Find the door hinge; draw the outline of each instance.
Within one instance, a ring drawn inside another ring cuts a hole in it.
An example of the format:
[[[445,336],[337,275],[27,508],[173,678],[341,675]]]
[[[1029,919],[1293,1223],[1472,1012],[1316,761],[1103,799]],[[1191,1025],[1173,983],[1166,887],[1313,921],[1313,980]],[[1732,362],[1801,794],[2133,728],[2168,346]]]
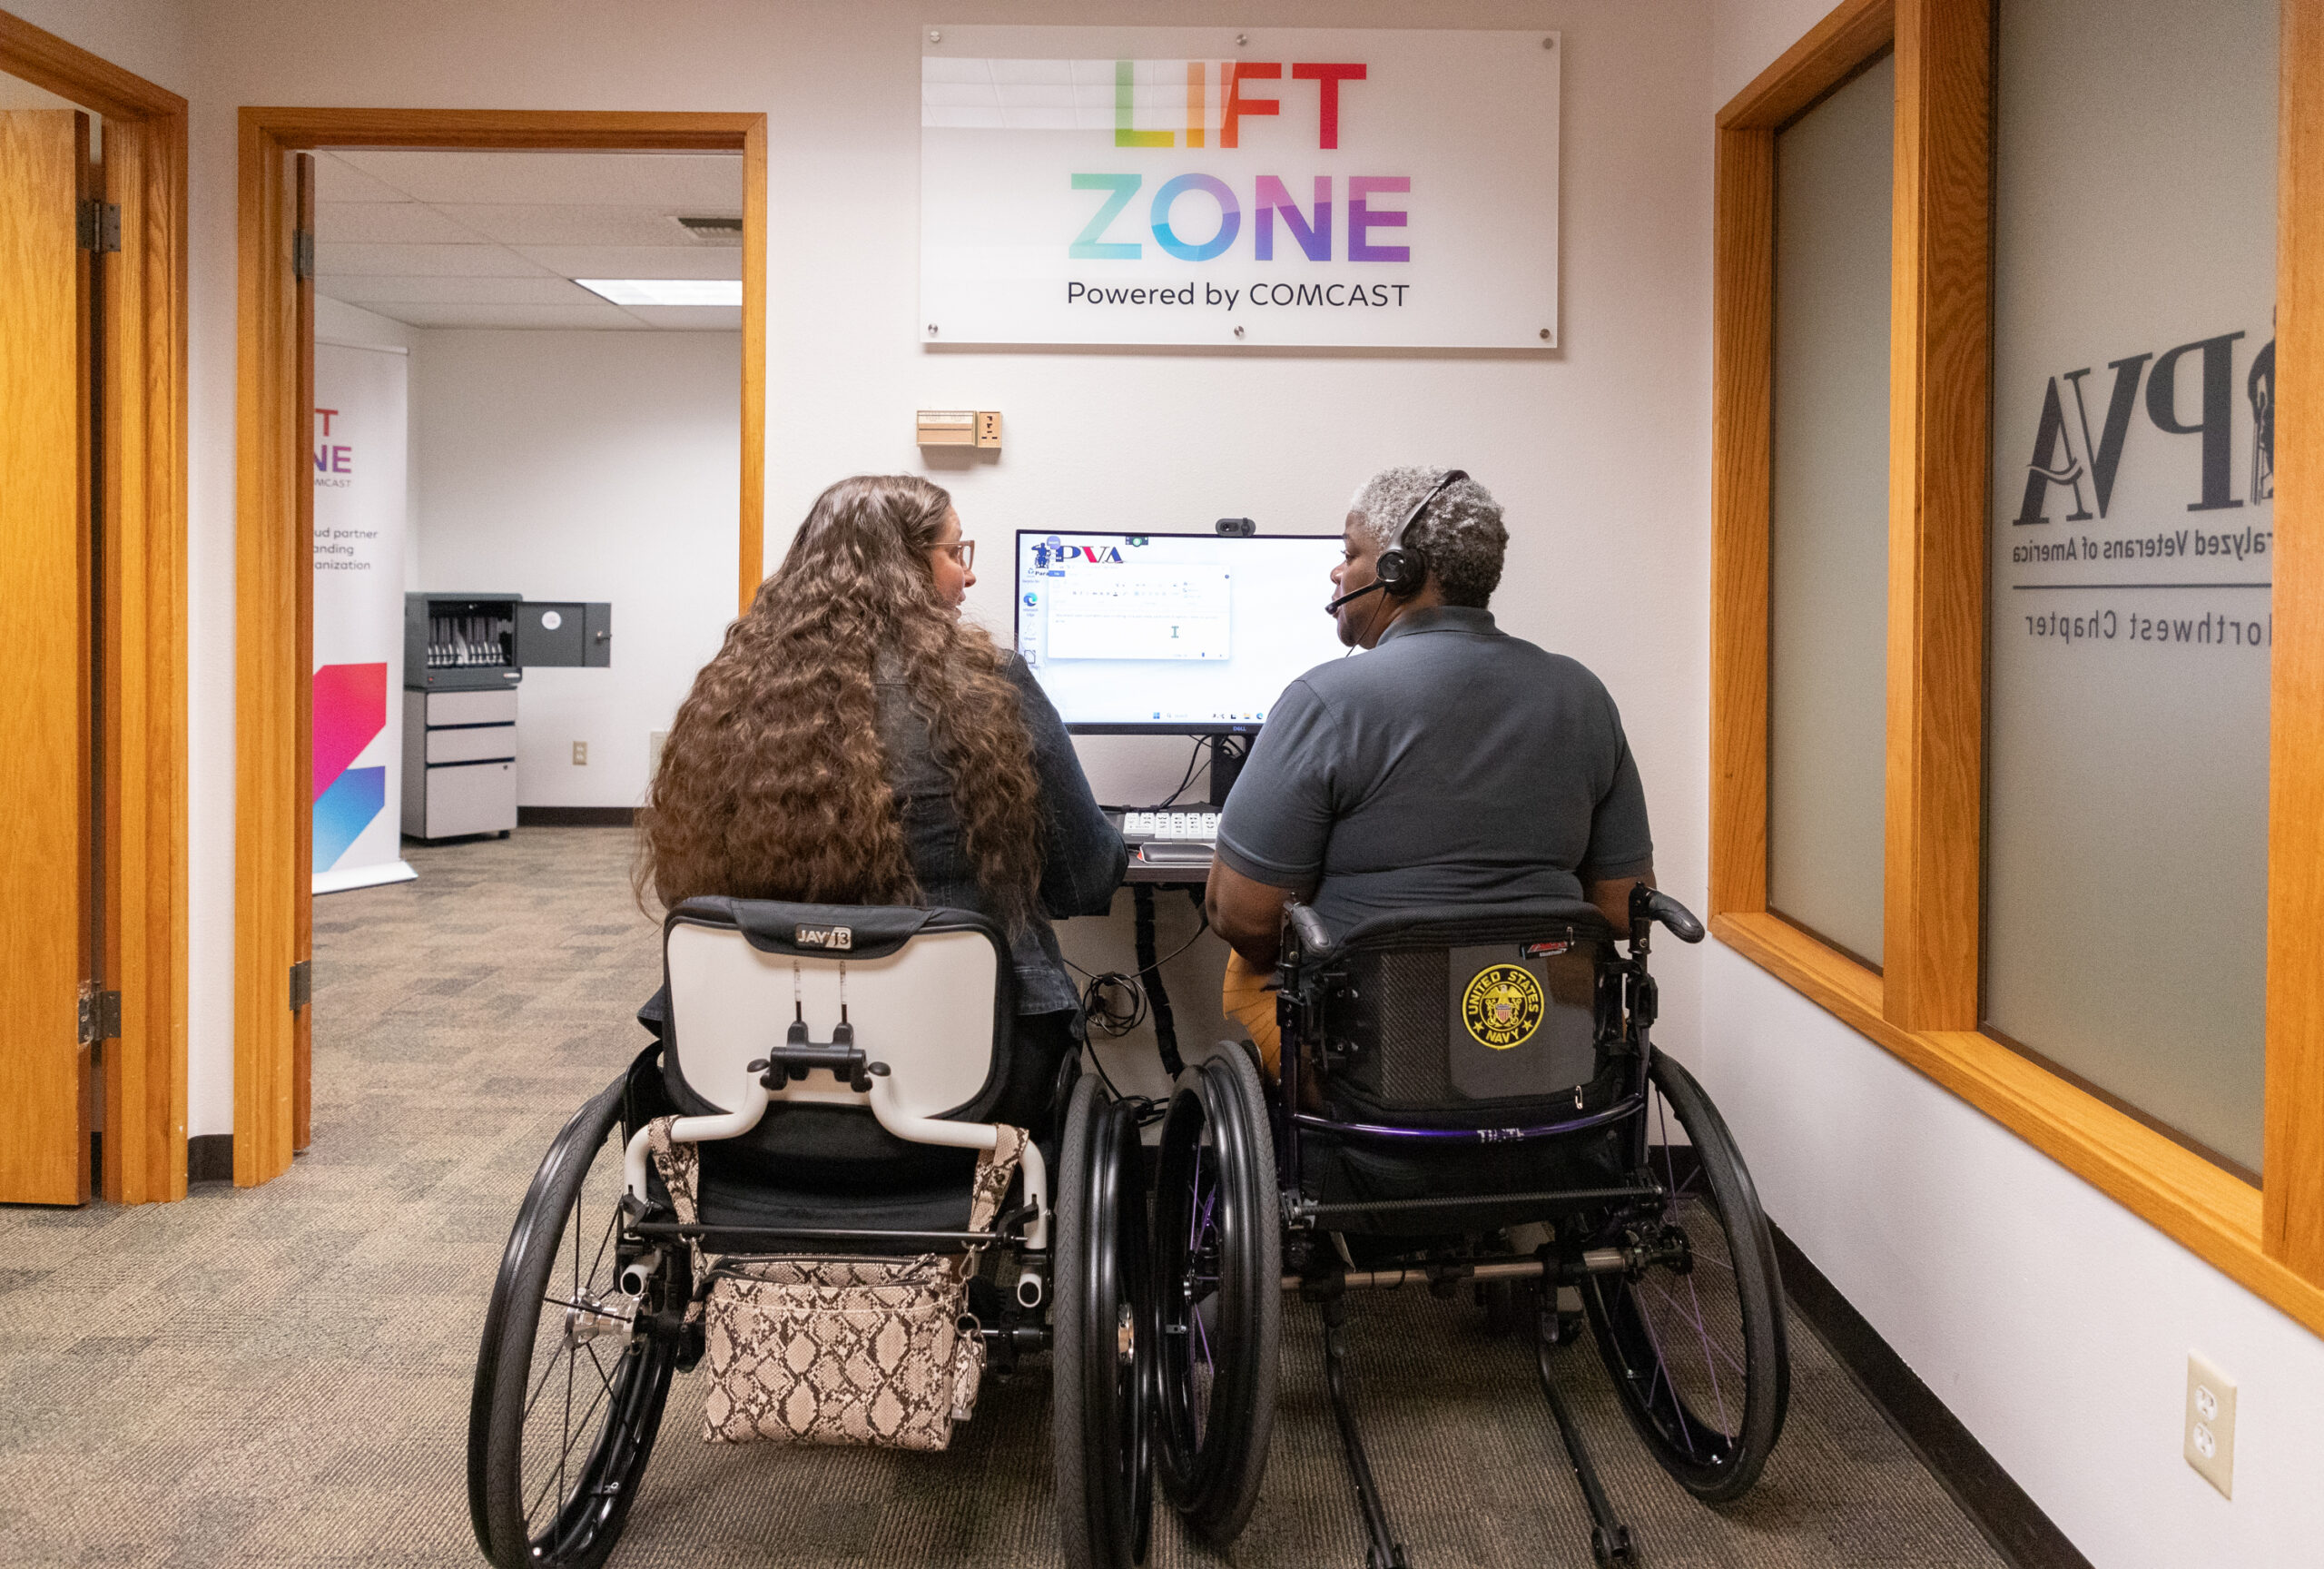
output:
[[[121,993],[112,991],[100,992],[92,987],[84,987],[79,998],[79,1042],[94,1047],[104,1041],[120,1039],[122,1027]]]
[[[294,1013],[310,1003],[312,996],[311,959],[297,961],[289,968],[290,1009]]]
[[[78,243],[81,249],[99,253],[118,253],[121,249],[121,212],[118,205],[92,199],[81,202],[78,212]]]
[[[316,271],[315,237],[311,232],[294,231],[292,252],[294,279],[300,281],[313,279]]]

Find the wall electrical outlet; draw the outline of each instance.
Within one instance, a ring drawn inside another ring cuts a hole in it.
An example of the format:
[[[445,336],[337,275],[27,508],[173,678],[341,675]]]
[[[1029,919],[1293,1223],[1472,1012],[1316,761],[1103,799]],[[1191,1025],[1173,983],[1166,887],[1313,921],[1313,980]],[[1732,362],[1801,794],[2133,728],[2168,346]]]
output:
[[[2225,1497],[2231,1500],[2237,1386],[2199,1354],[2190,1353],[2184,1424],[2183,1453],[2187,1462]]]
[[[587,742],[576,740],[572,745],[572,764],[576,766],[586,766],[587,763]]]

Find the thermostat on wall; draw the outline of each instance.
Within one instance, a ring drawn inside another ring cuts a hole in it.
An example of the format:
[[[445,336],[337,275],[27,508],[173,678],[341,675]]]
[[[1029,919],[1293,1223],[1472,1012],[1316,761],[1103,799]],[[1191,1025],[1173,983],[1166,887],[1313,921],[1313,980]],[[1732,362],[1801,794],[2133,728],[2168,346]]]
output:
[[[917,444],[924,446],[962,446],[996,449],[1001,445],[1001,414],[998,411],[950,410],[920,410],[917,415]]]

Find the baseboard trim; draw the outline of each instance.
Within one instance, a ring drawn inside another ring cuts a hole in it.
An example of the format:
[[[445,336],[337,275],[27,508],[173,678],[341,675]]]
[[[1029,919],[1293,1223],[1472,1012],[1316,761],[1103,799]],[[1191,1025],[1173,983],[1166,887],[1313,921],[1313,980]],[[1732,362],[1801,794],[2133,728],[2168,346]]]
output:
[[[233,1135],[228,1134],[192,1135],[187,1141],[187,1173],[189,1182],[233,1180]]]
[[[1782,1230],[1772,1227],[1785,1290],[1795,1307],[1890,1425],[1974,1523],[1994,1549],[2015,1569],[2093,1569],[2089,1562],[1933,1392]]]
[[[609,826],[628,827],[634,825],[635,808],[627,806],[520,806],[517,809],[518,826]]]

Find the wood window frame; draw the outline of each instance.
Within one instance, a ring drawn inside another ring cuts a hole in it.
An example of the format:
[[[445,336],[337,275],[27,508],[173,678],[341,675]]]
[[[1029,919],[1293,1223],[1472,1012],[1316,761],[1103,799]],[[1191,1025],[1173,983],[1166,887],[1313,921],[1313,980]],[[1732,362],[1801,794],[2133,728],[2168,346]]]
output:
[[[98,1192],[113,1203],[181,1199],[187,1190],[187,720],[185,589],[187,495],[187,101],[14,15],[0,11],[0,70],[103,115],[105,198],[121,208],[122,250],[105,285],[102,613],[104,975],[122,998],[122,1035],[103,1045],[103,1131]]]
[[[767,121],[763,113],[243,107],[239,113],[238,183],[236,784],[233,1173],[238,1186],[260,1184],[287,1170],[300,1132],[302,1046],[308,1010],[290,1010],[287,977],[294,961],[308,957],[307,898],[300,883],[312,813],[301,735],[310,699],[310,650],[302,617],[311,601],[311,538],[299,525],[299,485],[309,479],[308,431],[298,397],[300,333],[287,216],[296,197],[284,153],[327,148],[734,152],[743,154],[744,240],[737,606],[746,609],[763,577],[765,384]]]
[[[1846,0],[1725,106],[1716,119],[1714,274],[1711,930],[1720,940],[2310,1328],[2324,1334],[2324,7],[2288,3],[2281,10],[2275,643],[2271,668],[2265,1183],[2258,1189],[2149,1124],[1981,1031],[1979,1013],[1992,287],[1993,0]],[[1896,64],[1891,363],[1885,966],[1874,972],[1767,907],[1770,499],[1776,133],[1892,44]]]

